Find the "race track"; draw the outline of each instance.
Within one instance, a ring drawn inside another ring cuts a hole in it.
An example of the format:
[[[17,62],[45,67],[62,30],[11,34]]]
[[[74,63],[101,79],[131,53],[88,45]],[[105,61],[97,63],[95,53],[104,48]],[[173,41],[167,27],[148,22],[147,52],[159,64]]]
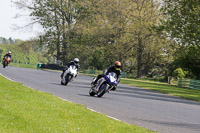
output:
[[[90,84],[92,80],[92,77],[84,76],[80,75],[66,86],[60,85],[60,76],[61,72],[51,71],[47,71],[31,69],[24,68],[10,67],[10,66],[4,69],[0,65],[0,73],[4,76],[8,78],[17,82],[23,83],[24,85],[40,91],[47,92],[66,100],[81,104],[87,106],[87,107],[96,111],[118,119],[127,123],[137,125],[148,128],[152,130],[155,130],[161,133],[200,133],[200,103],[195,102],[186,100],[179,98],[167,95],[158,93],[150,90],[133,87],[127,85],[119,84],[117,91],[111,91],[110,93],[106,93],[102,98],[93,97],[89,96]]]

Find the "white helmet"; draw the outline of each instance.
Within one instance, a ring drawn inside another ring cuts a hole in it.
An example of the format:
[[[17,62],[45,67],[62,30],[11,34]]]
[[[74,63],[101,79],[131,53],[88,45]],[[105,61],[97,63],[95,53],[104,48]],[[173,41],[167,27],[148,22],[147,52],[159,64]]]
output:
[[[9,54],[11,54],[11,51],[8,51]]]
[[[79,59],[78,58],[74,58],[74,61],[76,64],[79,63]]]

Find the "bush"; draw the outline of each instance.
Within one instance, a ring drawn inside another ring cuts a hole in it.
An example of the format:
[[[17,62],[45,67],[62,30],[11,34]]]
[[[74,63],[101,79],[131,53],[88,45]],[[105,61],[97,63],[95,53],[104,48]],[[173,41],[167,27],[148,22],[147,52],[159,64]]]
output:
[[[174,73],[174,77],[178,78],[176,79],[180,78],[184,78],[185,76],[185,74],[183,70],[181,69],[183,68],[178,68],[175,70],[174,71],[173,75]]]

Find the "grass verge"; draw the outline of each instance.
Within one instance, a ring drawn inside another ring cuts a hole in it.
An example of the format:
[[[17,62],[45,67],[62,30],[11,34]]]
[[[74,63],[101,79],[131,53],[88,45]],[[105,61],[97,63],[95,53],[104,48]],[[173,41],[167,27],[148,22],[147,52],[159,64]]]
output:
[[[13,82],[6,79],[0,76],[0,131],[3,133],[8,133],[12,132],[19,133],[65,133],[78,133],[76,132],[85,133],[148,133],[153,132],[147,129],[117,121],[107,117],[103,114],[96,113],[89,110],[84,106],[79,104],[67,102],[47,93],[41,92],[28,88],[24,86],[20,83]]]
[[[159,92],[169,94],[171,95],[180,97],[186,99],[195,101],[200,102],[200,90],[191,89],[185,88],[181,88],[174,85],[170,85],[166,83],[157,82],[149,81],[140,80],[132,79],[121,79],[121,83],[130,85],[143,88],[148,89],[149,89]]]
[[[10,63],[9,66],[13,66],[18,67],[28,68],[37,69],[37,64],[24,64],[14,63]]]
[[[138,79],[140,80],[134,79],[122,78],[120,82],[120,83],[129,85],[138,87],[152,90],[163,93],[168,94],[174,96],[180,97],[186,99],[195,101],[200,102],[200,90],[198,90],[186,88],[177,87],[176,85],[170,85],[166,83],[153,81],[143,80],[145,79]],[[92,76],[94,77],[98,75],[90,74],[81,74],[83,75]]]

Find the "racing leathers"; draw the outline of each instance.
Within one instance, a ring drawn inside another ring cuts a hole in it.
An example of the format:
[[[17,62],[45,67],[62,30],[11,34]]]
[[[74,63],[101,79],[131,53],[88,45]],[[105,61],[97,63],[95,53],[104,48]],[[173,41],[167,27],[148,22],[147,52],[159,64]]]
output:
[[[11,59],[11,54],[7,53],[8,54],[4,55],[4,59],[6,57],[10,57]]]
[[[7,53],[6,53],[3,58],[3,60],[4,62],[5,57],[9,57],[11,61],[12,57],[11,54]],[[9,61],[9,63],[10,63],[10,62]],[[2,63],[3,63],[3,62],[2,62]]]
[[[96,79],[92,84],[95,86],[96,86],[97,81],[101,78],[105,76],[109,73],[112,72],[116,73],[117,77],[117,84],[120,82],[121,74],[122,73],[121,70],[116,70],[115,66],[113,65],[104,70],[103,74],[98,75]],[[116,87],[115,87],[111,90],[116,90]]]
[[[75,79],[76,78],[79,72],[80,67],[79,63],[74,63],[76,62],[73,61],[69,62],[63,71],[62,75],[61,73],[61,77],[62,79],[65,72],[71,65],[75,65],[77,69],[77,75],[75,75]]]

